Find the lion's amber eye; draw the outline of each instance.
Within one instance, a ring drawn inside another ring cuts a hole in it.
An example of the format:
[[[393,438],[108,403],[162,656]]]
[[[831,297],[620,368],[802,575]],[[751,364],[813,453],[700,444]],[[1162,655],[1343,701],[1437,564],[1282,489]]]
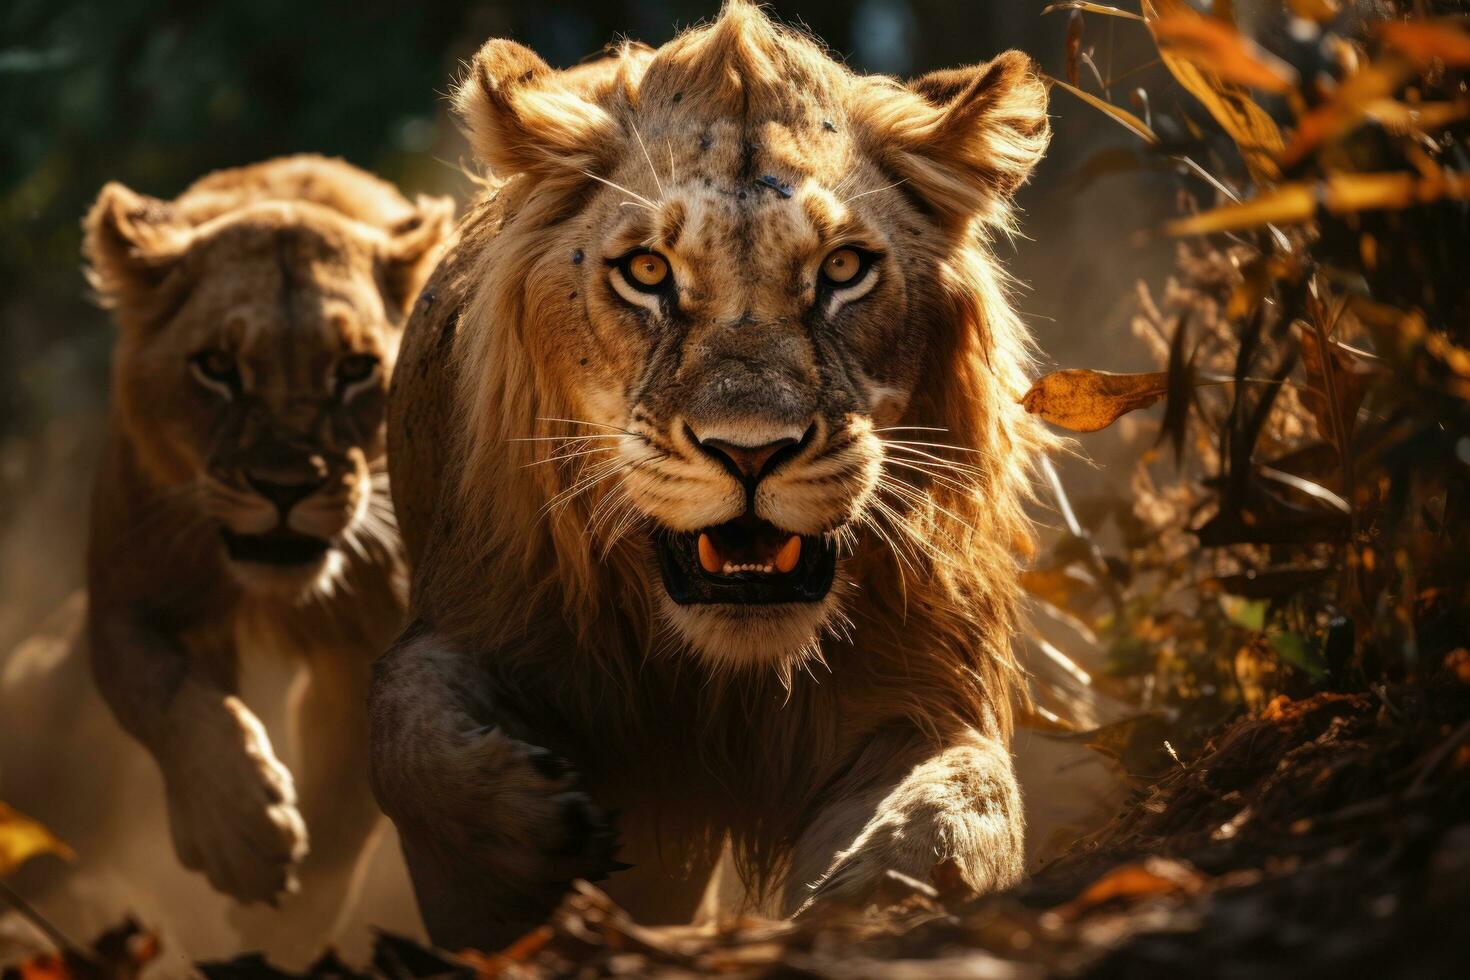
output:
[[[642,252],[634,255],[627,260],[626,269],[634,284],[642,288],[653,289],[663,286],[669,278],[670,270],[668,263],[663,257],[651,252]]]
[[[859,252],[851,248],[838,248],[828,255],[822,263],[822,275],[831,284],[837,286],[849,285],[856,281],[863,269],[863,259]]]

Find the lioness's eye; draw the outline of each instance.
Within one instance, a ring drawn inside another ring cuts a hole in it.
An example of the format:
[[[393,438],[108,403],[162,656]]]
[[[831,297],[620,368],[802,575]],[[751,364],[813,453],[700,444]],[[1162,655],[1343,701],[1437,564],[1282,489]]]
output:
[[[339,360],[336,369],[336,378],[339,384],[348,385],[367,380],[375,374],[380,360],[373,355],[351,355]]]
[[[670,276],[670,268],[668,262],[661,256],[652,252],[637,252],[624,257],[619,264],[628,283],[635,288],[649,292],[660,291],[669,284]]]
[[[221,394],[227,398],[233,398],[241,385],[239,370],[233,355],[220,349],[208,349],[191,356],[189,363],[195,377],[205,386]]]
[[[828,284],[838,287],[849,286],[856,282],[865,270],[865,263],[862,254],[852,248],[843,247],[835,250],[824,259],[821,268],[821,275]]]

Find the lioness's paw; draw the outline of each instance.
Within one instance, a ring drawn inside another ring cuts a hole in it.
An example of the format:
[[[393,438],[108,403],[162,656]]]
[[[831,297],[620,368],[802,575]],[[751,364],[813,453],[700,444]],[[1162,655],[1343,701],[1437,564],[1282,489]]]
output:
[[[178,856],[185,867],[202,872],[214,888],[245,903],[274,902],[281,893],[296,891],[295,868],[308,852],[307,831],[296,804],[292,775],[275,757],[262,725],[242,705],[232,699],[227,711],[179,743],[164,768],[171,831]]]
[[[624,867],[614,856],[619,845],[613,816],[600,809],[579,786],[577,773],[569,762],[545,749],[512,739],[498,729],[482,730],[460,744],[445,761],[457,778],[443,789],[450,805],[439,810],[427,829],[462,848],[465,859],[494,872],[523,890],[560,889],[577,877],[596,880]]]

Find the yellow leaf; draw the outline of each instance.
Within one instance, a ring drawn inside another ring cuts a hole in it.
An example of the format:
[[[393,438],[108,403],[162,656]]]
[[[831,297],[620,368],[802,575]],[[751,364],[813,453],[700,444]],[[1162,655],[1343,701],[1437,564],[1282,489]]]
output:
[[[0,877],[9,875],[31,858],[48,852],[67,860],[74,860],[75,855],[71,848],[39,823],[13,809],[4,803],[0,803]]]
[[[1142,120],[1132,113],[1095,96],[1079,88],[1058,79],[1047,77],[1049,82],[1071,93],[1080,99],[1112,117],[1126,128],[1150,144],[1156,144],[1159,140],[1155,132]]]
[[[1168,377],[1166,372],[1135,374],[1119,374],[1083,369],[1071,369],[1054,372],[1036,381],[1022,399],[1022,405],[1028,413],[1038,415],[1048,422],[1073,431],[1090,432],[1106,428],[1124,414],[1153,405],[1167,394]]]
[[[1166,17],[1173,21],[1186,17],[1206,20],[1183,0],[1143,0],[1143,12],[1159,43],[1161,56],[1166,66],[1183,87],[1202,103],[1235,143],[1254,179],[1259,183],[1274,183],[1282,173],[1275,159],[1285,146],[1279,129],[1270,116],[1255,103],[1245,88],[1223,78],[1215,71],[1198,64],[1187,55],[1169,46],[1158,35],[1158,24]]]
[[[1442,172],[1427,178],[1408,172],[1333,175],[1321,183],[1298,183],[1283,185],[1238,205],[1230,205],[1171,222],[1167,230],[1174,235],[1190,235],[1257,228],[1269,224],[1288,224],[1308,221],[1316,214],[1319,204],[1331,214],[1347,214],[1371,210],[1399,210],[1436,200],[1470,198],[1470,174]]]
[[[1043,15],[1056,11],[1065,10],[1076,10],[1141,21],[1144,20],[1140,15],[1114,7],[1082,0],[1061,0],[1046,7],[1042,10]]]
[[[1280,155],[1281,165],[1288,167],[1293,166],[1321,144],[1341,137],[1354,129],[1368,110],[1389,98],[1415,73],[1412,66],[1403,59],[1391,55],[1356,70],[1340,83],[1330,99],[1299,119],[1291,144]]]

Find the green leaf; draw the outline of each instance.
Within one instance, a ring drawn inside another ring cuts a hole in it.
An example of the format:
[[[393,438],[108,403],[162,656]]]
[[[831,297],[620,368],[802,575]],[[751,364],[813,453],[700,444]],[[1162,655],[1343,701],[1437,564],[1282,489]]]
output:
[[[1252,631],[1261,631],[1264,627],[1269,603],[1265,600],[1256,600],[1228,594],[1221,595],[1219,600],[1222,609],[1229,620],[1239,626]]]
[[[1308,645],[1307,641],[1299,634],[1294,632],[1277,633],[1269,637],[1269,643],[1283,662],[1306,673],[1314,680],[1326,675],[1326,666],[1319,651]]]

